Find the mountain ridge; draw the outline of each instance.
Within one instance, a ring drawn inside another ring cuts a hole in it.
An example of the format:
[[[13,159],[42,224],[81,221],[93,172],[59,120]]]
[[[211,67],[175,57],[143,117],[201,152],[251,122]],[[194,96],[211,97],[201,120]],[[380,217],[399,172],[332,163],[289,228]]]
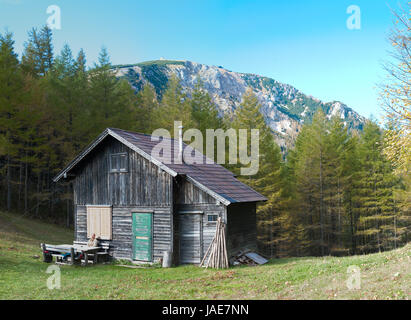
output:
[[[350,130],[354,129],[361,130],[366,119],[351,108],[339,101],[325,102],[310,95],[305,94],[291,85],[283,83],[271,78],[251,73],[243,73],[231,71],[219,66],[211,66],[186,60],[167,60],[163,59],[143,62],[134,64],[118,65],[112,67],[117,77],[127,79],[135,91],[140,91],[145,84],[151,84],[160,98],[167,86],[168,80],[172,75],[177,77],[185,91],[190,92],[193,88],[199,76],[203,84],[204,88],[211,96],[220,114],[231,113],[240,105],[243,93],[249,88],[253,90],[262,106],[261,110],[277,141],[281,147],[286,148],[293,144],[303,123],[309,122],[320,106],[328,117],[339,116]]]

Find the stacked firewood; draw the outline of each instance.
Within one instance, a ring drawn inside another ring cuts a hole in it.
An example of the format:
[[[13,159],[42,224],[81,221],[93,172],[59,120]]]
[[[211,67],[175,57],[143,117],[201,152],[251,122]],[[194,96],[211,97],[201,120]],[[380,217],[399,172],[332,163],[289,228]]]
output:
[[[215,235],[208,249],[201,262],[200,266],[204,266],[207,268],[209,267],[218,269],[223,268],[228,268],[229,264],[227,254],[225,234],[225,224],[222,222],[221,217],[218,217],[217,222]]]

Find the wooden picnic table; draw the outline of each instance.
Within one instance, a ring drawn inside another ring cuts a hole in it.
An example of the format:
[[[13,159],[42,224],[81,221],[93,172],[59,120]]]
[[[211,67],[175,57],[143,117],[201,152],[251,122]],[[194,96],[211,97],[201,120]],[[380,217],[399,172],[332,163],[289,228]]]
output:
[[[43,255],[45,251],[55,252],[55,256],[70,253],[71,259],[71,264],[75,263],[74,262],[74,258],[76,254],[82,254],[84,257],[84,263],[86,267],[88,264],[89,254],[93,254],[94,260],[93,262],[96,263],[97,261],[97,253],[102,247],[91,247],[86,245],[74,244],[51,245],[49,244],[42,244]]]
[[[102,248],[98,247],[91,247],[86,245],[82,245],[74,244],[71,246],[74,248],[75,252],[79,252],[83,254],[84,256],[85,266],[89,265],[88,264],[88,256],[89,254],[93,254],[94,260],[94,264],[97,263],[97,252]]]

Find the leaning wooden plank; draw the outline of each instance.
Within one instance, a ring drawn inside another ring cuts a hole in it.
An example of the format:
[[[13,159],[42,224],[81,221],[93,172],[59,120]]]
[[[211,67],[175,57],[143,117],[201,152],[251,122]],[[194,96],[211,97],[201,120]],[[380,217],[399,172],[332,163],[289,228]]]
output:
[[[212,247],[215,240],[215,239],[214,237],[210,244],[200,264],[200,266],[203,266],[206,259]]]
[[[256,253],[253,252],[249,252],[245,254],[245,256],[253,261],[259,265],[264,264],[268,262],[268,260],[262,257]]]
[[[223,249],[224,267],[227,268],[228,268],[229,265],[228,260],[226,245],[225,236],[225,228],[222,228],[223,238],[224,239],[223,244]]]

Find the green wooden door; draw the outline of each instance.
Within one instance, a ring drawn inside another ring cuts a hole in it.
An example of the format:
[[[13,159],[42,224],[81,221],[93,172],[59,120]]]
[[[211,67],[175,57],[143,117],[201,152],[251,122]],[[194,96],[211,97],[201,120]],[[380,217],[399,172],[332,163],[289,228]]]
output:
[[[133,260],[152,261],[152,213],[133,213]]]

